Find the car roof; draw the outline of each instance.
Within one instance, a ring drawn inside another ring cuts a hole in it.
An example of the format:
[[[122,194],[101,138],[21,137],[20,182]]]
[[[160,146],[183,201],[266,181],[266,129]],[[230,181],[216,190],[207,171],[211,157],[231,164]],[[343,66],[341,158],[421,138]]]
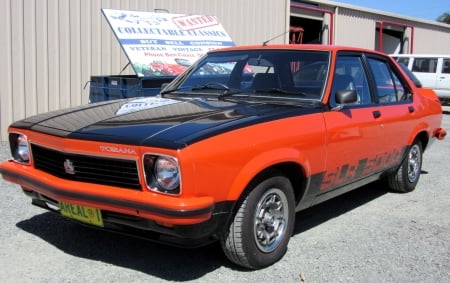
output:
[[[450,56],[449,54],[445,55],[446,54],[390,54],[390,56],[395,57],[414,57],[418,58],[427,57],[437,57],[450,58]]]
[[[233,50],[237,51],[242,50],[305,50],[328,51],[334,52],[339,51],[348,51],[369,53],[376,54],[384,56],[387,56],[387,54],[373,50],[363,48],[347,46],[331,45],[309,44],[281,44],[265,45],[259,44],[261,45],[241,45],[230,47],[217,49],[209,51],[208,53],[213,53]]]

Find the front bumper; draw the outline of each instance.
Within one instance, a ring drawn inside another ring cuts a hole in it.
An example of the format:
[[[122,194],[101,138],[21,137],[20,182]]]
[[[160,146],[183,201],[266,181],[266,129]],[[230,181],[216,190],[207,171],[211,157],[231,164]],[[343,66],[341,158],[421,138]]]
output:
[[[98,208],[102,211],[106,229],[135,235],[142,234],[143,237],[174,244],[178,243],[183,246],[190,245],[197,246],[207,238],[212,238],[221,233],[230,214],[232,207],[232,202],[213,203],[213,197],[199,197],[187,198],[167,196],[156,193],[114,188],[102,185],[82,183],[61,179],[51,175],[11,161],[7,161],[0,164],[0,172],[5,180],[15,183],[21,186],[26,194],[32,198],[34,204],[47,209],[58,212],[58,202],[61,201]],[[162,240],[162,236],[174,239]],[[198,243],[192,239],[199,239]]]
[[[114,232],[174,246],[186,248],[193,248],[203,246],[219,239],[225,231],[226,224],[229,220],[232,203],[229,202],[217,203],[210,219],[202,223],[190,225],[177,225],[169,227],[159,224],[155,221],[130,215],[123,214],[115,212],[102,210],[102,215],[104,227],[100,227],[89,225],[91,227]],[[24,189],[23,192],[28,196],[32,198],[32,204],[59,214],[58,202],[36,192]],[[88,225],[81,222],[80,224]]]

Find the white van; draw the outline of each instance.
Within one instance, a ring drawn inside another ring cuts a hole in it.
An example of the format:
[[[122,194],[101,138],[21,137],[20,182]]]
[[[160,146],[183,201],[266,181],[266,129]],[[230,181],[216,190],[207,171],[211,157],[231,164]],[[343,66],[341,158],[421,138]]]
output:
[[[443,102],[450,103],[450,55],[413,54],[392,54],[391,56],[396,59],[397,62],[402,63],[419,79],[423,87],[432,88]]]

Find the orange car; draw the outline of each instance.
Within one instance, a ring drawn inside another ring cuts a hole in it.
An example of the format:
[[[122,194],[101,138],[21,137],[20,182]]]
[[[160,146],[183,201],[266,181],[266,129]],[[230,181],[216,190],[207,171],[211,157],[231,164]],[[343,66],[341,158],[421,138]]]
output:
[[[387,189],[402,192],[413,191],[420,177],[423,152],[433,141],[443,139],[446,133],[441,127],[441,105],[433,90],[416,87],[405,72],[388,56],[373,51],[346,47],[314,45],[274,45],[237,47],[211,51],[174,80],[156,97],[110,101],[42,114],[15,122],[8,128],[12,159],[0,164],[0,171],[4,179],[20,185],[33,204],[56,212],[66,217],[110,230],[139,235],[152,240],[183,246],[198,246],[219,240],[227,257],[236,264],[253,269],[263,268],[279,260],[285,254],[293,229],[296,212],[371,182],[382,179]]]

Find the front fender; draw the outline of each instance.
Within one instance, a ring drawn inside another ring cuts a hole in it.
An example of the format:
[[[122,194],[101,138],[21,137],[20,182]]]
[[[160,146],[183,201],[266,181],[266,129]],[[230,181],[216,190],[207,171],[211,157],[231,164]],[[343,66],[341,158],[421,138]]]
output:
[[[298,164],[303,170],[305,176],[311,176],[311,164],[303,153],[294,148],[280,148],[264,152],[255,156],[244,165],[233,182],[228,193],[227,199],[232,200],[237,200],[241,195],[251,181],[260,173],[269,168],[278,164],[289,162]]]

